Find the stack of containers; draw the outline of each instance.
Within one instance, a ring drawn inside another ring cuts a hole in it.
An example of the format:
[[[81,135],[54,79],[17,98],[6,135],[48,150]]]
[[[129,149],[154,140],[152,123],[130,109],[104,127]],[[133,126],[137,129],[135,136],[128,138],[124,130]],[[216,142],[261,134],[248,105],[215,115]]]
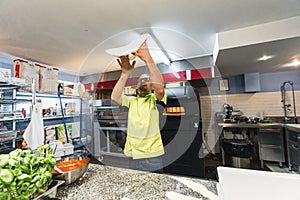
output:
[[[51,68],[43,66],[36,64],[36,65],[40,67],[40,72],[39,70],[40,78],[40,86],[39,91],[43,93],[48,93],[57,94],[58,78],[58,68]]]
[[[16,78],[20,78],[25,80],[25,82],[29,84],[33,83],[33,79],[35,84],[35,89],[38,93],[39,89],[39,67],[29,63],[28,62],[23,60],[17,59],[18,60],[14,60],[14,75]],[[27,91],[31,91],[31,87],[24,87],[23,90]]]
[[[43,66],[39,64],[31,64],[24,60],[18,59],[14,61],[14,76],[18,78],[24,79],[26,83],[31,84],[33,79],[35,83],[35,91],[38,92],[44,93],[57,94],[58,78],[58,68],[54,68]],[[24,90],[29,91],[31,91],[31,87],[26,87],[28,88],[24,88]]]

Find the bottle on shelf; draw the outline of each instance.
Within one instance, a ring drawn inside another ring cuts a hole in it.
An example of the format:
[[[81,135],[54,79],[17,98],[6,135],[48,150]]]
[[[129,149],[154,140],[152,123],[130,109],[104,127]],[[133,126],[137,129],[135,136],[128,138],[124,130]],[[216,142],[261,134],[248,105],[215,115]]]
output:
[[[57,103],[55,107],[57,108],[57,112],[56,115],[61,116],[62,114],[61,110],[58,106],[58,105]]]
[[[57,114],[57,103],[56,105],[52,107],[52,116],[56,116]]]
[[[58,86],[58,93],[60,94],[64,94],[64,88],[62,83],[59,83]]]
[[[26,117],[26,111],[23,107],[22,109],[22,114],[25,119]]]

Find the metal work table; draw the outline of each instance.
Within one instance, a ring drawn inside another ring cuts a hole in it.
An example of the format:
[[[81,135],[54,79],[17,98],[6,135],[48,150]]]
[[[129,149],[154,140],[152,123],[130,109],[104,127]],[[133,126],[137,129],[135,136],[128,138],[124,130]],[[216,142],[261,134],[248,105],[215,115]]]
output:
[[[283,127],[286,125],[282,123],[259,123],[255,124],[249,123],[218,123],[218,125],[223,127],[224,128],[262,128],[267,127],[265,128],[270,127]]]
[[[280,167],[285,162],[285,158],[284,135],[283,129],[286,124],[282,123],[258,123],[254,124],[250,123],[219,123],[218,125],[223,128],[222,132],[221,139],[226,138],[223,130],[231,130],[234,138],[238,135],[242,135],[243,139],[248,138],[252,142],[253,146],[253,150],[252,159],[259,159],[261,163],[261,168],[265,167],[264,166],[264,161],[269,161],[278,162]],[[245,130],[246,128],[246,136],[242,134],[242,129]],[[224,163],[224,155],[222,155],[223,159],[223,165]],[[220,147],[223,154],[222,148]],[[221,143],[222,145],[222,140]]]
[[[300,152],[299,148],[300,144],[300,124],[287,124],[285,127],[286,144],[287,158],[287,162],[289,170],[294,170],[298,172],[300,171],[299,169],[300,165]]]
[[[285,127],[296,132],[300,132],[300,124],[286,124]]]

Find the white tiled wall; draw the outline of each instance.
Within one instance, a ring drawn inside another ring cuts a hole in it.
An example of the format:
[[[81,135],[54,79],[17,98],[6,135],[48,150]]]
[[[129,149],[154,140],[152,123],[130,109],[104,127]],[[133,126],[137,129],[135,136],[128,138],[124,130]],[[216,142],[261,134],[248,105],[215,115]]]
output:
[[[277,116],[279,117],[284,115],[283,112],[281,98],[281,92],[262,92],[258,93],[250,93],[238,94],[222,95],[200,96],[201,104],[201,110],[203,129],[203,133],[207,133],[207,140],[210,147],[212,149],[214,148],[218,139],[221,129],[217,125],[215,121],[215,112],[222,112],[224,102],[225,103],[230,104],[234,110],[239,110],[243,112],[243,115],[250,117],[253,116],[258,116],[259,112],[263,112],[264,116]],[[300,112],[300,91],[295,91],[296,107],[297,113],[297,117]],[[292,99],[292,92],[287,90],[286,95],[286,101],[293,106]],[[293,112],[287,114],[293,116]],[[216,152],[218,152],[218,146],[216,146]],[[293,107],[291,107],[291,111],[293,111]]]

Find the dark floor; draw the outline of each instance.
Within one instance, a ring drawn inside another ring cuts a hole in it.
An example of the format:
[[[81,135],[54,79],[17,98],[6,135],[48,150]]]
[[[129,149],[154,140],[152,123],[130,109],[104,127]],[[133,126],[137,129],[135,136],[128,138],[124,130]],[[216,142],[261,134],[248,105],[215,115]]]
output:
[[[210,155],[205,158],[205,165],[206,177],[204,178],[216,180],[218,179],[216,169],[219,166],[224,166],[221,158],[220,155]],[[271,171],[270,168],[267,167],[268,162],[265,162],[263,168],[261,168],[261,163],[259,160],[250,158],[252,159],[246,159],[249,163],[244,164],[247,166],[243,166],[240,168],[245,168],[249,169],[258,170]],[[226,162],[225,166],[234,167],[239,167],[237,166],[228,165]],[[269,163],[274,164],[279,166],[279,164],[277,163],[273,163],[269,162]]]
[[[216,169],[217,167],[222,165],[222,164],[221,160],[220,155],[216,155],[210,154],[205,157],[205,178],[211,180],[217,180],[217,173]]]
[[[99,164],[113,166],[115,167],[128,168],[128,158],[119,156],[114,156],[104,155],[100,158],[96,158],[92,156],[91,160],[90,162],[94,164]]]

